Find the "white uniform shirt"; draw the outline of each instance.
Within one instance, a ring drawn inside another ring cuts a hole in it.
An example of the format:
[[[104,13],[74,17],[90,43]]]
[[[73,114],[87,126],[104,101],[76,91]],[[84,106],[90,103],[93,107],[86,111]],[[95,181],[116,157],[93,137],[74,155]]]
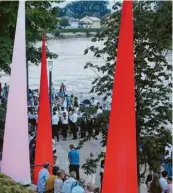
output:
[[[75,123],[77,122],[77,119],[78,117],[76,112],[72,114],[71,119],[72,122]]]
[[[96,114],[98,115],[102,113],[103,113],[102,109],[98,108],[100,109],[98,109]]]
[[[171,144],[167,144],[169,145],[165,147],[165,151],[168,151],[168,153],[165,157],[165,159],[171,158],[172,152],[172,145]]]
[[[64,110],[61,114],[61,120],[62,124],[68,124],[68,114],[67,110]],[[64,118],[63,114],[66,113],[66,116]]]
[[[57,115],[53,115],[52,118],[52,125],[57,125],[59,121],[59,117]]]

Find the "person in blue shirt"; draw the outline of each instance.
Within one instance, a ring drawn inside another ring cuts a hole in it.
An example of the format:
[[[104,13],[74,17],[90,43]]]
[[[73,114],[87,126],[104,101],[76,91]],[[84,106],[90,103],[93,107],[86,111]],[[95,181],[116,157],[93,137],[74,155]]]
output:
[[[49,170],[50,165],[49,163],[45,163],[44,166],[44,168],[40,170],[39,175],[38,173],[38,177],[37,192],[40,193],[44,193],[46,189],[46,183],[50,175],[48,170]]]
[[[79,181],[77,185],[78,186],[76,186],[72,189],[72,193],[84,193],[85,191],[85,180],[83,179],[79,179]]]
[[[79,150],[75,149],[74,145],[72,144],[69,146],[70,150],[68,154],[68,158],[70,163],[69,169],[69,173],[72,173],[70,172],[75,171],[76,173],[77,180],[79,180],[80,176],[79,175],[80,161],[80,157]]]

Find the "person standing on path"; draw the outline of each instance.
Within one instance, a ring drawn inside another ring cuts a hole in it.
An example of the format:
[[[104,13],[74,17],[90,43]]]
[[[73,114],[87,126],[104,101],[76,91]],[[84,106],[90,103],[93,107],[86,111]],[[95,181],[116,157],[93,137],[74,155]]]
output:
[[[68,154],[68,158],[70,163],[69,168],[69,173],[71,173],[73,171],[77,172],[76,173],[76,177],[78,181],[80,178],[79,172],[80,164],[80,157],[79,150],[75,149],[74,145],[72,144],[69,146],[70,150]]]
[[[71,123],[71,127],[73,135],[73,139],[77,139],[77,126],[76,125],[78,116],[74,109],[72,110]]]
[[[56,136],[57,137],[57,141],[59,141],[58,127],[59,119],[58,115],[57,115],[56,111],[54,111],[52,117],[52,136],[54,140]]]
[[[62,108],[61,117],[62,128],[62,132],[63,138],[65,141],[67,138],[68,124],[68,113],[66,109],[65,110],[63,106]]]

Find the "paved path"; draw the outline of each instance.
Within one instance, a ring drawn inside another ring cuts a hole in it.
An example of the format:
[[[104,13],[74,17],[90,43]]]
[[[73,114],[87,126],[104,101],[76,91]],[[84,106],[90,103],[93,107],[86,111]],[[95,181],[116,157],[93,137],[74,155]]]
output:
[[[70,144],[74,144],[76,147],[79,141],[80,140],[72,140],[68,139],[67,141],[61,141],[57,142],[56,147],[57,151],[56,156],[57,154],[57,164],[68,173],[70,172],[68,170],[69,166],[68,158],[69,146]],[[96,155],[103,151],[105,151],[105,149],[101,147],[100,142],[100,140],[92,140],[86,143],[85,144],[83,148],[81,148],[80,153],[80,158],[81,164],[82,166],[85,162],[85,161],[89,156],[90,152],[94,153]],[[99,176],[100,171],[100,167],[97,168],[96,179],[96,185],[100,186],[100,174]],[[147,192],[145,184],[141,184],[140,189],[140,193],[145,193]],[[87,183],[87,176],[81,168],[80,171],[80,177],[84,178],[86,181]],[[100,164],[99,162],[98,165]]]
[[[69,172],[68,170],[69,166],[68,155],[69,149],[69,145],[72,144],[77,147],[79,140],[72,140],[62,141],[60,140],[56,145],[57,153],[56,151],[57,159],[57,164],[63,169],[67,172],[67,175]],[[86,160],[89,156],[90,152],[94,153],[94,155],[96,155],[103,151],[104,151],[104,148],[101,147],[100,142],[99,140],[92,140],[88,142],[84,144],[84,146],[80,151],[80,160],[81,164],[79,165],[83,165],[86,161]],[[97,168],[96,183],[98,185],[100,185],[100,178],[99,174],[100,170],[100,167]],[[87,182],[87,176],[81,168],[80,170],[80,177],[85,179]],[[99,162],[98,164],[100,164]]]

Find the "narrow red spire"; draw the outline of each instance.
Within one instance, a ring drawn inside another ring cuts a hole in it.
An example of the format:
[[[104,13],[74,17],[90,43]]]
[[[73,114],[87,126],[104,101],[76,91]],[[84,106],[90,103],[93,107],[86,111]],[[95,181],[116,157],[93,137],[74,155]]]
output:
[[[133,5],[132,1],[124,1],[123,3],[119,36],[118,50],[117,57],[113,91],[112,100],[112,108],[110,118],[110,122],[108,131],[108,135],[106,153],[104,173],[102,193],[138,193],[137,174],[137,162],[136,145],[135,104],[135,95],[134,64],[133,41],[133,12],[132,14]]]
[[[52,141],[51,122],[50,108],[49,99],[48,85],[47,66],[46,53],[45,36],[43,32],[42,39],[42,61],[41,70],[40,89],[39,103],[38,122],[37,131],[36,142],[35,161],[34,165],[38,165],[43,164],[46,162],[53,163],[53,158]],[[34,184],[37,184],[39,170],[43,168],[42,167],[36,166],[34,169]]]

